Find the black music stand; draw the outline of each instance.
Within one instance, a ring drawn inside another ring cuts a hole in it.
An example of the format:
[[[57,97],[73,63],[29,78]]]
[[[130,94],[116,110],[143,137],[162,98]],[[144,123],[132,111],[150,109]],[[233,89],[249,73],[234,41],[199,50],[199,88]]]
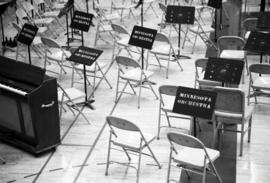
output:
[[[133,29],[132,33],[130,37],[128,45],[129,44],[134,46],[141,47],[142,49],[142,53],[141,57],[142,61],[142,69],[144,69],[144,54],[143,49],[152,49],[153,44],[157,33],[157,30],[147,28],[135,25]]]
[[[31,52],[30,47],[38,31],[38,27],[35,26],[28,23],[25,23],[23,27],[20,32],[16,41],[17,41],[27,46],[28,48],[28,52],[29,62],[30,66],[32,64],[31,61]],[[18,46],[17,49],[18,51]]]
[[[240,60],[232,59],[219,58],[213,57],[209,57],[208,60],[204,76],[204,79],[209,80],[222,82],[222,86],[225,86],[225,82],[227,84],[234,84],[239,85],[241,78],[243,70],[244,65],[244,61]]]
[[[90,28],[91,23],[92,25],[93,14],[91,14],[79,11],[75,11],[72,19],[70,27],[74,29],[76,29],[82,32],[80,34],[81,36],[82,46],[84,46],[84,37],[83,33],[86,32],[88,32]]]
[[[66,31],[67,41],[67,49],[71,48],[70,47],[70,42],[74,40],[74,36],[73,29],[72,29],[70,33],[69,31],[69,16],[68,14],[70,13],[71,18],[73,14],[72,12],[74,8],[74,0],[69,0],[65,5],[60,11],[59,16],[58,14],[58,18],[62,18],[60,17],[65,16],[66,21],[66,25],[67,33]],[[71,37],[70,39],[69,35],[71,32]]]
[[[262,63],[262,60],[263,54],[269,54],[270,52],[270,34],[269,32],[259,31],[252,31],[250,34],[248,39],[245,45],[244,50],[250,51],[253,52],[260,53],[260,63]]]
[[[83,107],[87,107],[93,110],[95,108],[92,106],[92,102],[93,104],[94,100],[88,100],[87,88],[87,84],[86,77],[87,79],[86,72],[86,65],[89,66],[91,66],[97,59],[102,53],[104,51],[86,47],[83,46],[79,46],[81,47],[77,48],[68,60],[72,61],[79,64],[83,64],[83,69],[84,83],[85,101],[81,103],[78,103],[78,105],[83,105]]]
[[[180,52],[181,42],[180,44],[181,34],[181,24],[186,24],[191,25],[189,24],[194,24],[195,14],[195,7],[189,6],[175,6],[169,5],[168,7],[167,5],[166,15],[165,19],[166,23],[174,23],[179,24],[178,39],[178,47],[179,47],[178,51],[178,55],[174,55],[175,58],[183,58],[190,59],[190,57],[189,56],[181,55]]]
[[[222,25],[222,0],[209,0],[207,5],[214,8],[215,10],[215,30],[214,39],[216,43],[217,41],[217,10],[220,9],[220,27],[219,25],[220,31],[222,27],[221,23]]]
[[[187,115],[193,117],[193,134],[196,138],[196,118],[202,118],[211,120],[214,110],[217,93],[216,92],[199,89],[190,88],[186,87],[179,86],[176,95],[174,103],[173,110],[171,110],[175,113]]]
[[[269,22],[270,18],[270,12],[260,12],[259,16],[258,17],[257,25],[256,27],[261,30],[268,30],[269,32],[270,28],[270,20]]]

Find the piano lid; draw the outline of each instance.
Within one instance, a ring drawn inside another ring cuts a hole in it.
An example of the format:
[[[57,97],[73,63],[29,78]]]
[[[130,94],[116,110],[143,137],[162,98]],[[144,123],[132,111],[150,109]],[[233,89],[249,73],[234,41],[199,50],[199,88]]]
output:
[[[31,65],[21,62],[16,61],[12,59],[6,57],[0,56],[0,75],[8,78],[12,80],[14,80],[18,81],[32,85],[38,86],[42,84],[44,79],[45,73],[45,69],[40,68],[36,66]]]

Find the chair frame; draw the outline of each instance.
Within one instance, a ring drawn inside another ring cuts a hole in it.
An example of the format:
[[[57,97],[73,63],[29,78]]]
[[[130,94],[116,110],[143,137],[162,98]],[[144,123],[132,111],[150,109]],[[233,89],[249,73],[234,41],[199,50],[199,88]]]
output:
[[[178,87],[179,86],[169,85],[161,85],[158,90],[159,90],[159,111],[158,126],[157,139],[161,138],[160,137],[160,132],[161,128],[166,127],[172,128],[179,129],[179,127],[174,127],[171,125],[170,118],[185,119],[191,119],[190,117],[186,117],[178,115],[175,113],[173,113],[172,109],[168,109],[164,108],[165,104],[163,95],[172,96],[176,96],[177,91]],[[161,117],[163,112],[167,120],[168,126],[161,126]]]
[[[269,88],[263,87],[256,87],[253,85],[254,81],[253,74],[257,74],[261,75],[258,77],[263,77],[262,74],[265,75],[269,75],[270,77],[270,65],[268,64],[253,64],[249,66],[250,78],[249,82],[248,97],[248,104],[250,104],[250,98],[254,96],[255,100],[255,104],[257,104],[258,103],[257,96],[265,96],[270,97],[270,90],[270,86]],[[267,93],[260,90],[268,90],[269,92],[269,93]],[[253,91],[252,95],[251,93],[251,88]]]
[[[213,91],[218,93],[216,101],[216,108],[214,112],[213,128],[214,132],[213,133],[213,137],[212,146],[214,147],[216,143],[216,138],[220,139],[220,132],[227,131],[241,133],[240,144],[240,156],[244,155],[243,154],[243,142],[244,136],[248,131],[248,143],[250,143],[251,136],[252,118],[252,113],[247,120],[246,118],[245,120],[245,93],[240,89],[236,88],[232,88],[214,87]],[[235,109],[236,108],[236,104],[234,104],[230,103],[230,106],[226,106],[225,110],[223,106],[220,110],[219,107],[219,103],[223,103],[224,102],[219,102],[219,100],[221,92],[230,93],[230,97],[232,97],[232,91],[235,95],[234,97],[235,99],[237,94],[237,100],[241,100],[241,107],[237,108],[238,111],[233,111],[232,105]],[[240,124],[241,126],[241,130],[232,130],[225,128],[223,124]],[[230,114],[230,123],[225,121],[223,123],[222,120],[228,120],[228,114]],[[248,126],[245,130],[245,123],[247,123],[248,121]],[[235,121],[231,121],[232,120],[236,120],[236,123]],[[220,114],[217,113],[222,113]]]
[[[131,58],[123,56],[116,56],[115,60],[116,60],[118,67],[117,83],[116,90],[115,104],[116,106],[119,102],[121,98],[123,93],[128,94],[133,94],[131,95],[136,94],[134,87],[139,87],[138,106],[138,108],[140,108],[140,104],[141,92],[142,87],[150,89],[157,99],[158,99],[158,97],[154,90],[152,86],[152,82],[148,80],[148,78],[144,71],[145,70],[142,70],[140,65],[134,60]],[[139,68],[141,72],[140,76],[140,80],[129,80],[125,78],[124,78],[120,75],[125,73],[123,68],[129,68],[127,67],[135,68],[133,69]],[[120,78],[121,79],[125,81],[126,81],[121,91],[119,91]],[[133,93],[134,94],[126,92],[125,91],[125,90],[128,85],[130,86],[133,92]],[[145,82],[148,86],[149,87],[143,86]]]
[[[162,66],[160,61],[162,60],[166,60],[167,62],[166,73],[166,77],[168,80],[168,74],[169,70],[170,62],[176,62],[180,69],[180,71],[183,71],[183,68],[180,63],[180,59],[177,57],[173,57],[173,55],[177,55],[176,51],[173,46],[171,42],[167,36],[165,34],[161,33],[157,33],[155,38],[155,42],[156,41],[168,44],[169,47],[170,45],[169,52],[170,53],[162,53],[154,52],[151,50],[148,51],[147,56],[146,69],[150,65],[149,62],[149,55],[152,54],[153,54],[156,59],[158,63],[158,65],[161,69]],[[179,47],[178,49],[180,49]]]
[[[201,171],[196,167],[192,166],[191,164],[187,164],[183,163],[183,165],[180,163],[176,161],[177,165],[177,167],[179,167],[184,170],[188,177],[189,179],[190,177],[191,176],[187,173],[191,172],[202,175],[203,177],[202,183],[205,183],[206,175],[206,173],[209,173],[217,178],[220,183],[222,183],[222,181],[219,175],[213,162],[210,158],[203,143],[198,139],[190,135],[185,134],[181,133],[169,133],[168,132],[167,137],[170,143],[170,151],[168,167],[167,178],[167,183],[171,181],[176,182],[180,182],[173,179],[170,179],[170,172],[171,168],[172,160],[174,160],[173,155],[173,153],[177,154],[182,152],[177,151],[174,145],[175,144],[192,148],[196,148],[203,149],[205,154],[204,159],[204,165]],[[211,165],[212,169],[207,165]],[[209,161],[207,164],[207,160]]]
[[[108,126],[109,124],[110,130],[107,159],[105,175],[108,176],[109,164],[113,163],[117,163],[126,166],[130,167],[135,169],[137,173],[136,176],[136,183],[139,183],[141,160],[142,155],[145,155],[153,158],[160,170],[161,166],[149,145],[154,139],[154,138],[148,142],[140,129],[140,128],[133,123],[127,120],[112,116],[107,116],[106,119]],[[128,131],[137,132],[139,133],[141,137],[140,140],[140,144],[139,148],[128,145],[117,143],[113,141],[112,136],[115,136],[117,139],[117,135],[115,132],[114,128],[118,128],[119,129]],[[138,167],[133,166],[128,163],[129,164],[119,163],[121,162],[111,161],[110,158],[111,146],[112,144],[121,148],[127,157],[129,162],[131,161],[131,158],[128,152],[138,153],[139,154],[138,163]],[[149,150],[150,154],[148,154],[141,152],[146,148]]]
[[[64,105],[66,105],[71,112],[72,112],[75,117],[76,115],[75,119],[75,120],[78,119],[79,116],[82,115],[82,117],[86,120],[88,124],[91,124],[87,118],[83,113],[83,111],[84,107],[81,107],[81,108],[74,102],[72,98],[70,98],[70,97],[63,87],[58,83],[57,84],[57,85],[59,89],[62,93],[62,95],[61,99],[59,103],[60,103],[59,108],[60,106],[59,115],[60,120],[62,116],[62,112],[63,108],[65,111]],[[74,111],[75,109],[78,113],[77,116]],[[64,100],[66,96],[67,100],[65,103]],[[82,97],[84,97],[83,95]]]

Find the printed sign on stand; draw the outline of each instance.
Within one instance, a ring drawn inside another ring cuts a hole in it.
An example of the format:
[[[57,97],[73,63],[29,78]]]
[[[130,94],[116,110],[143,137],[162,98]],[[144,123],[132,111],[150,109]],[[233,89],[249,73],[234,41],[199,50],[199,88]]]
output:
[[[194,24],[195,7],[191,6],[177,6],[169,5],[167,8],[166,12],[166,16],[165,19],[167,23],[187,24]]]
[[[270,12],[260,12],[259,16],[258,17],[257,28],[268,29],[270,29],[270,20],[269,22],[270,18]]]
[[[211,119],[214,110],[216,98],[217,95],[216,92],[197,89],[179,86],[177,92],[173,108],[173,112],[180,114],[189,115],[189,116],[205,118],[206,119]]]
[[[81,46],[77,49],[76,49],[69,59],[70,60],[74,62],[90,66],[93,64],[102,53],[104,51],[92,48],[84,47],[85,46]]]
[[[216,9],[220,9],[222,5],[222,0],[209,0],[207,5]]]
[[[229,59],[219,58],[212,58],[210,57],[208,61],[204,77],[204,79],[216,81],[218,81],[229,84],[239,84],[241,79],[243,69],[244,65],[244,61],[240,60]]]
[[[253,31],[252,31],[249,36],[244,48],[244,50],[260,53],[264,53],[266,54],[270,53],[270,34],[269,32]]]
[[[23,27],[18,36],[17,41],[28,46],[30,46],[32,43],[38,31],[38,27],[32,25],[27,23],[25,23]]]
[[[74,15],[72,19],[70,27],[74,29],[76,29],[80,30],[84,32],[88,32],[91,24],[92,22],[93,14],[91,14],[79,11],[75,11]]]
[[[132,33],[129,40],[129,44],[135,46],[148,49],[152,49],[153,44],[157,33],[157,30],[147,28],[139,26],[134,26]]]

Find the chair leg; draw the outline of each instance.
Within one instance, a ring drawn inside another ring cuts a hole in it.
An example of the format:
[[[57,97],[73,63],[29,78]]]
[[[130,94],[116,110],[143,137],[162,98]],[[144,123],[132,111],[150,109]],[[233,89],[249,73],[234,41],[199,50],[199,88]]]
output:
[[[220,177],[219,173],[217,171],[215,166],[211,160],[210,163],[217,178],[220,183],[222,183],[222,179]]]
[[[243,152],[243,145],[244,131],[244,126],[242,123],[241,128],[241,133],[240,146],[240,156],[242,156]]]
[[[128,159],[128,161],[131,161],[131,158],[128,153],[126,149],[122,147],[122,148]]]
[[[111,139],[112,133],[110,132],[109,140],[108,149],[107,159],[106,166],[105,176],[109,175],[108,174],[108,172],[110,161],[110,155],[111,143]]]
[[[141,94],[141,90],[142,86],[141,85],[143,84],[140,84],[139,89],[138,103],[138,110],[140,107],[140,102]]]
[[[161,105],[162,105],[160,100],[159,108],[159,112],[158,123],[158,128],[157,137],[158,141],[160,138],[160,133],[161,119]]]
[[[152,156],[152,157],[155,161],[159,168],[160,170],[161,168],[161,166],[153,152],[148,143],[147,146],[147,147]]]
[[[251,135],[252,121],[252,115],[249,120],[249,124],[248,135],[248,142],[249,144],[251,139]]]
[[[167,177],[167,181],[165,182],[169,183],[170,181],[170,177],[171,163],[172,154],[172,150],[171,148],[170,152],[168,166]]]
[[[203,176],[202,183],[205,183],[206,177],[206,157],[204,160],[203,174]]]
[[[138,163],[137,174],[136,183],[139,183],[140,171],[141,162],[142,148],[141,149],[142,143],[142,139],[140,142],[140,147],[139,154]]]

